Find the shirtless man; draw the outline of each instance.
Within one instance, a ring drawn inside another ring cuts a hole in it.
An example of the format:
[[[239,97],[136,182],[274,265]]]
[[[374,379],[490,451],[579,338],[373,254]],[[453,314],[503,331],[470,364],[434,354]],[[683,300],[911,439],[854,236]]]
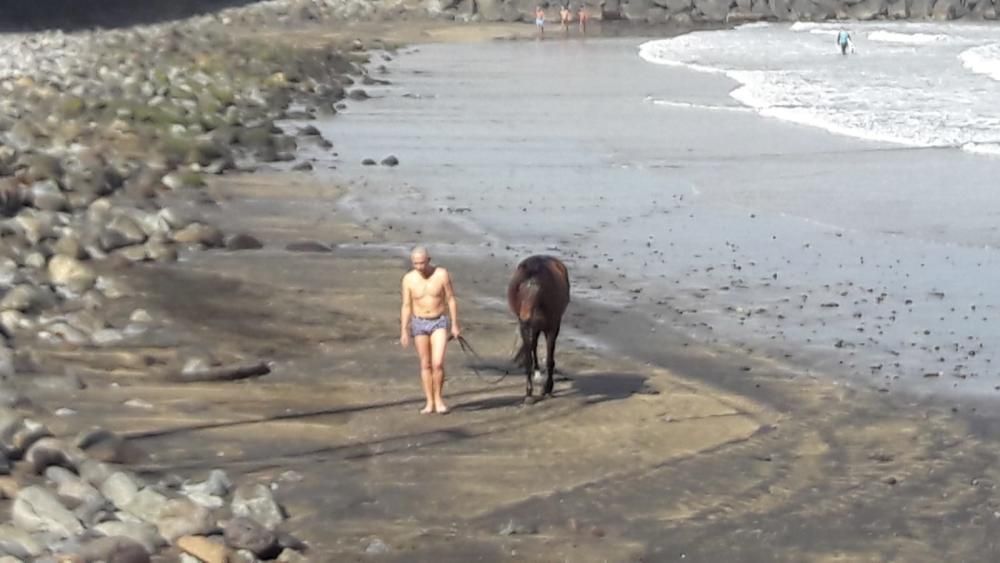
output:
[[[431,265],[427,250],[418,246],[411,251],[412,270],[403,276],[402,283],[402,298],[400,343],[404,348],[408,347],[412,336],[420,361],[421,378],[427,404],[420,412],[424,414],[436,413],[444,414],[450,411],[443,401],[444,361],[448,340],[461,336],[457,316],[457,303],[449,274],[444,268]]]

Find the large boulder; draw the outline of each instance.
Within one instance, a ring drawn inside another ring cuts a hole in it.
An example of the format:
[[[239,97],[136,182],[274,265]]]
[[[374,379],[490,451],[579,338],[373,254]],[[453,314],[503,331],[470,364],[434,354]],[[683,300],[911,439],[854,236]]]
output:
[[[695,15],[701,14],[699,19],[714,22],[721,22],[725,20],[730,8],[730,0],[694,0]]]
[[[83,532],[84,528],[80,521],[48,490],[39,486],[30,486],[20,491],[11,510],[12,521],[21,529],[31,532],[47,532],[63,538],[77,535]]]
[[[908,0],[909,4],[909,16],[913,19],[926,19],[930,17],[932,7],[935,0]]]
[[[936,0],[932,10],[932,18],[938,20],[951,20],[960,18],[966,15],[968,11],[962,0]]]

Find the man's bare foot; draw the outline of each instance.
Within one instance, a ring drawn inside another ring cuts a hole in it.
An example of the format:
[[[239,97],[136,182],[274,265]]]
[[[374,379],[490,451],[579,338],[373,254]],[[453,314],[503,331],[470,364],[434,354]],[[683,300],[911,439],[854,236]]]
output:
[[[434,406],[431,404],[427,404],[424,408],[420,410],[420,414],[430,414],[434,412],[435,412]]]
[[[438,402],[434,409],[437,414],[446,414],[450,412],[450,409],[442,402]]]

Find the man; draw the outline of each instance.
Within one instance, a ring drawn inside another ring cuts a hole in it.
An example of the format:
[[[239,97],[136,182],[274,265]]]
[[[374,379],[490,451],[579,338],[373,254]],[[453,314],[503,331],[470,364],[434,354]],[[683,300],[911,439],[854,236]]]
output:
[[[535,12],[535,22],[538,33],[539,38],[544,38],[545,15],[541,5],[537,5]]]
[[[850,34],[845,30],[840,30],[837,36],[837,43],[840,47],[842,55],[847,55],[848,49],[851,45],[851,41]]]
[[[430,257],[426,249],[418,246],[411,251],[412,270],[403,276],[402,283],[401,334],[400,343],[404,348],[409,347],[411,336],[420,360],[421,379],[426,401],[425,407],[419,412],[423,414],[437,413],[444,414],[450,411],[443,401],[444,367],[445,352],[449,339],[461,336],[457,315],[457,303],[449,274],[444,268],[431,265]]]
[[[579,29],[581,34],[586,34],[586,30],[587,24],[589,20],[589,13],[585,4],[581,3],[579,10],[578,18],[579,22]]]

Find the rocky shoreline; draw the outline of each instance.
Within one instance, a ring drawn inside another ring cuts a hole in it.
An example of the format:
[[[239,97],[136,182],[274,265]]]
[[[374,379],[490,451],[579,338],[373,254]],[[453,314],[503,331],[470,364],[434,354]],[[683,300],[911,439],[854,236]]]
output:
[[[140,308],[125,312],[112,304],[131,293],[120,274],[137,262],[173,262],[186,253],[215,247],[235,251],[262,247],[252,235],[222,232],[202,215],[218,203],[204,190],[208,176],[254,169],[257,164],[293,161],[299,146],[334,149],[313,127],[285,132],[275,120],[334,115],[345,99],[365,100],[363,84],[375,82],[363,65],[369,58],[362,43],[302,45],[259,39],[212,16],[150,27],[74,34],[50,33],[1,36],[5,64],[0,76],[0,250],[0,326],[4,340],[0,350],[0,470],[5,498],[12,499],[11,522],[0,527],[0,561],[146,561],[168,548],[192,561],[301,561],[304,544],[274,530],[285,517],[265,485],[234,486],[223,472],[213,472],[207,482],[185,482],[175,477],[148,482],[120,467],[136,452],[125,439],[98,427],[58,438],[36,418],[31,393],[38,385],[81,385],[73,358],[132,345],[169,331],[170,320]],[[240,379],[268,373],[269,365],[259,358],[219,358],[210,351],[199,355],[130,356],[133,366],[168,381],[184,383]],[[67,408],[46,415],[73,416]]]

